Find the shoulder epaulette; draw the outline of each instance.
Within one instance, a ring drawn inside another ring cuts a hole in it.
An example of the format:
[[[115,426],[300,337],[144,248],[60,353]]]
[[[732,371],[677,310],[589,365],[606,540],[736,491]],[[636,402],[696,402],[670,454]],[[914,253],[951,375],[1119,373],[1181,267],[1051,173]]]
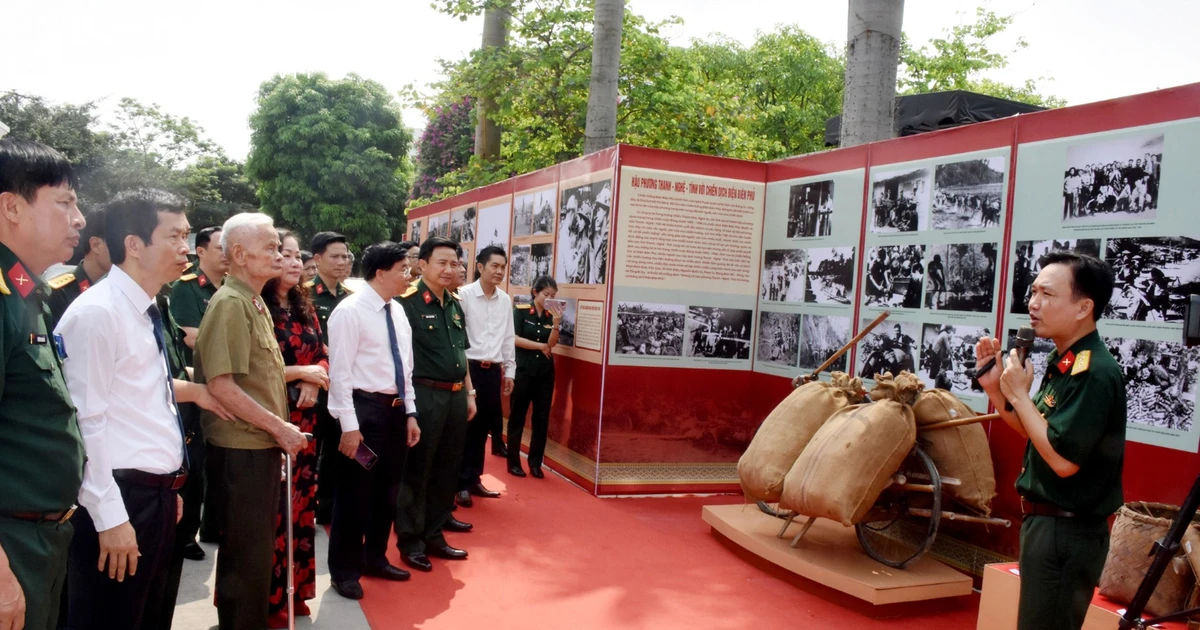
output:
[[[355,292],[345,285],[339,283],[339,287],[347,294],[352,294]]]
[[[1090,350],[1084,350],[1077,355],[1071,373],[1072,376],[1085,372],[1089,369],[1090,363]]]
[[[462,301],[460,295],[456,292],[450,292],[451,297],[458,301]]]
[[[181,276],[179,281],[187,282],[195,280],[198,278],[198,275],[194,273],[189,273]]]
[[[47,281],[47,283],[52,289],[56,290],[60,289],[74,281],[75,277],[73,273],[67,272]]]
[[[315,286],[315,280],[308,280],[310,281],[305,282],[303,286],[307,288],[311,288]]]
[[[12,295],[10,290],[5,282],[4,277],[5,271],[0,267],[0,295]]]
[[[399,296],[402,298],[407,298],[416,293],[417,289],[416,285],[411,285],[405,290],[406,291]]]
[[[523,303],[521,304],[517,304],[515,308],[525,310],[531,309],[532,305],[528,303]]]

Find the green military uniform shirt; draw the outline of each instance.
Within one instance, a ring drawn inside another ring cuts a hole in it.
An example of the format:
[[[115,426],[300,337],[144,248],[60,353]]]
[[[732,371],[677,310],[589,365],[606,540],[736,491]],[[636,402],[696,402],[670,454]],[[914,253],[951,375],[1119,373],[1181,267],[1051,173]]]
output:
[[[47,285],[53,290],[47,302],[52,316],[51,328],[56,327],[67,307],[83,292],[92,286],[98,279],[89,278],[81,263],[73,271],[59,275],[47,281]]]
[[[340,282],[334,290],[330,290],[318,274],[313,280],[308,281],[305,285],[310,290],[310,295],[320,323],[320,333],[322,342],[328,345],[328,319],[333,310],[342,299],[353,292]]]
[[[0,377],[0,514],[63,511],[76,502],[82,480],[85,456],[75,411],[61,368],[62,360],[49,325],[50,313],[45,301],[50,294],[49,286],[25,268],[10,249],[0,243],[0,357],[3,367]]]
[[[1126,394],[1120,366],[1107,349],[1098,333],[1094,331],[1078,341],[1060,356],[1056,349],[1050,353],[1045,374],[1033,402],[1048,422],[1048,440],[1056,452],[1079,467],[1078,473],[1065,478],[1059,477],[1031,444],[1027,444],[1023,468],[1016,484],[1018,492],[1029,500],[1054,504],[1061,509],[1083,515],[1106,516],[1116,511],[1123,503],[1122,475],[1126,422]]]
[[[414,363],[412,377],[447,382],[458,382],[465,380],[468,364],[465,352],[470,346],[465,327],[465,315],[455,294],[445,290],[440,301],[426,285],[422,279],[408,288],[399,300],[412,327]]]
[[[274,331],[274,324],[264,301],[250,286],[230,275],[211,301],[200,327],[195,349],[194,375],[196,383],[206,383],[219,376],[232,375],[234,383],[268,411],[285,420],[289,417],[284,372],[285,366]],[[206,441],[222,448],[253,450],[276,448],[276,440],[264,430],[241,419],[226,421],[206,409],[200,414]]]
[[[531,304],[520,304],[514,307],[514,331],[516,336],[531,340],[539,343],[546,343],[554,329],[553,316],[548,310],[544,309],[540,317]],[[516,363],[518,376],[525,376],[536,377],[554,373],[554,360],[550,357],[546,357],[541,351],[522,348],[518,346],[516,350]]]
[[[199,328],[208,306],[218,289],[204,273],[197,268],[195,272],[183,275],[180,279],[171,285],[170,304],[171,314],[178,326],[190,328]]]

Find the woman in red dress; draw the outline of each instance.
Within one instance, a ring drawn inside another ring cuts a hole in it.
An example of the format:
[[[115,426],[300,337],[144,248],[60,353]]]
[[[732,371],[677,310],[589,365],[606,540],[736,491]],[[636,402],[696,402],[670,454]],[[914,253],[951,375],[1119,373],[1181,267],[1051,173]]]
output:
[[[303,266],[298,240],[289,232],[281,229],[280,236],[285,268],[279,278],[268,281],[261,292],[275,323],[275,332],[286,366],[285,377],[288,382],[289,420],[303,432],[312,433],[316,427],[318,390],[328,388],[328,362],[326,350],[321,342],[319,324],[307,290],[300,282]],[[293,557],[295,565],[295,610],[298,617],[311,614],[304,601],[315,598],[315,509],[317,452],[314,441],[310,440],[307,448],[297,454],[293,467]],[[286,495],[281,491],[270,600],[270,628],[287,628],[287,592],[286,503]]]

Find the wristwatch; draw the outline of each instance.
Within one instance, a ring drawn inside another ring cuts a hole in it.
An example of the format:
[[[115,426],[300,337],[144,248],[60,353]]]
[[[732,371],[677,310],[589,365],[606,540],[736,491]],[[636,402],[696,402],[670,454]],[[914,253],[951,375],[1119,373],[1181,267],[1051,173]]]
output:
[[[476,396],[476,390],[474,389],[470,389],[466,392],[469,397],[473,397]]]

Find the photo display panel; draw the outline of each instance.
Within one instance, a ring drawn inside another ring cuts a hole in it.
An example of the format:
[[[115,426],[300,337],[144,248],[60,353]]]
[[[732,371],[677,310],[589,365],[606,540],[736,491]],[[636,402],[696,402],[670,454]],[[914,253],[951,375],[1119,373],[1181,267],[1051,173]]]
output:
[[[1020,326],[1028,325],[1028,299],[1040,269],[1039,258],[1051,250],[1071,250],[1098,256],[1111,264],[1116,278],[1113,294],[1098,323],[1099,333],[1123,369],[1127,400],[1127,440],[1196,453],[1200,437],[1196,419],[1197,372],[1200,367],[1200,348],[1186,348],[1182,342],[1183,310],[1191,294],[1200,293],[1200,224],[1196,219],[1199,204],[1187,190],[1200,168],[1200,119],[1193,119],[1022,144],[1018,148],[1012,234],[1004,325],[1006,349]],[[1031,352],[1039,377],[1044,372],[1053,343],[1040,338]]]
[[[616,258],[609,363],[623,365],[750,370],[754,329],[765,183],[637,167],[621,167],[618,235],[615,244]]]
[[[555,353],[595,363],[601,363],[604,325],[604,305],[606,301],[611,238],[612,206],[614,199],[614,171],[612,167],[575,176],[564,166],[559,184],[559,190],[554,276],[559,288],[557,297],[567,302],[560,326],[559,344],[555,347]]]
[[[763,253],[758,276],[758,314],[754,371],[791,378],[802,372],[811,372],[852,338],[858,246],[860,241],[865,168],[767,183],[763,231]],[[847,371],[848,353],[821,375],[828,380],[830,371]]]
[[[861,330],[887,309],[892,315],[857,344],[854,373],[870,383],[877,374],[907,370],[921,377],[927,388],[947,389],[980,413],[988,408],[988,398],[971,378],[975,366],[974,345],[981,336],[996,336],[1001,253],[1006,212],[1010,150],[1009,146],[910,162],[872,166],[867,190],[864,259],[860,278],[862,306],[856,330]]]

